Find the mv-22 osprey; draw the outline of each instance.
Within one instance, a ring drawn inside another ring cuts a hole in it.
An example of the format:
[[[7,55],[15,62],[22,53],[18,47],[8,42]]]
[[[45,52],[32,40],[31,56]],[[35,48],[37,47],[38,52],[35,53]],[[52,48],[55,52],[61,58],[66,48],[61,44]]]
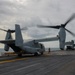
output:
[[[46,38],[42,39],[38,39],[25,42],[23,40],[20,26],[21,25],[15,24],[15,30],[5,30],[0,28],[0,30],[6,31],[7,32],[5,40],[0,40],[0,44],[1,43],[5,44],[4,50],[6,51],[10,50],[9,49],[10,46],[17,55],[18,53],[18,56],[22,56],[22,54],[31,54],[38,55],[42,55],[45,50],[45,48],[43,44],[42,44],[38,42],[50,41],[54,41],[58,39],[58,37]],[[14,33],[15,31],[15,40],[12,39],[12,35],[10,34]]]

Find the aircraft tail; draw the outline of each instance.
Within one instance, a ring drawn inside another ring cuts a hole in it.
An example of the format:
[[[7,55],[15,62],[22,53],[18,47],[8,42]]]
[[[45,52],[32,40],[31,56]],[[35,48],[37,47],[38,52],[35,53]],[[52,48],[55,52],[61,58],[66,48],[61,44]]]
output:
[[[21,31],[20,26],[21,25],[15,24],[15,45],[17,46],[21,46],[19,47],[23,46],[23,40]]]

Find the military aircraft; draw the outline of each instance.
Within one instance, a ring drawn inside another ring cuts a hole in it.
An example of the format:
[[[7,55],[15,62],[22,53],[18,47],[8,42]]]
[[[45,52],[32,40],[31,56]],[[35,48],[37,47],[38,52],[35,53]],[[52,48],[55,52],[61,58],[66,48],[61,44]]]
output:
[[[23,40],[21,31],[20,26],[21,25],[16,24],[15,26],[15,30],[8,30],[0,29],[7,32],[5,40],[0,40],[0,44],[1,43],[5,44],[5,49],[4,47],[5,51],[8,51],[10,46],[14,51],[17,55],[18,53],[18,56],[22,56],[22,54],[32,54],[37,55],[41,54],[42,55],[45,50],[45,47],[43,46],[44,45],[38,42],[35,42],[35,40],[33,40],[25,42]],[[14,33],[15,31],[15,40],[12,39],[12,37],[11,33]]]
[[[75,18],[75,14],[72,15],[64,24],[61,24],[61,25],[56,25],[56,26],[43,26],[43,25],[38,25],[38,27],[41,27],[41,28],[55,28],[55,29],[60,29],[59,33],[58,33],[58,37],[59,37],[59,45],[60,45],[60,48],[61,50],[64,50],[64,47],[65,47],[66,31],[69,32],[71,35],[75,36],[75,34],[69,30],[64,27],[71,21]],[[65,31],[65,30],[67,30]]]
[[[58,39],[57,35],[56,37],[46,38],[37,39],[26,41],[24,42],[21,31],[22,30],[26,29],[28,28],[23,28],[21,29],[20,26],[21,25],[15,24],[15,30],[12,30],[8,29],[10,30],[5,30],[0,28],[0,30],[6,31],[7,32],[5,40],[0,40],[0,44],[1,43],[5,44],[4,50],[6,51],[10,50],[9,49],[10,46],[17,55],[18,53],[18,56],[22,56],[22,54],[31,54],[38,55],[42,55],[45,50],[45,49],[44,45],[39,42],[43,42],[47,41],[45,42],[50,41],[54,41]],[[15,31],[15,39],[14,41],[11,34],[14,33]]]

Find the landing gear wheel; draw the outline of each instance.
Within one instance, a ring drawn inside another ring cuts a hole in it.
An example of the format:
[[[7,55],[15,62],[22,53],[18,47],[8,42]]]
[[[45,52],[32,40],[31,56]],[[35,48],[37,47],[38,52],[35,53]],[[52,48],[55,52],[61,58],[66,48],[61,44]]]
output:
[[[22,54],[18,54],[18,57],[22,57]]]
[[[43,52],[41,52],[41,55],[43,55]]]
[[[34,56],[38,56],[38,55],[37,51],[35,54],[34,52]]]
[[[65,49],[61,48],[59,49],[63,50]]]

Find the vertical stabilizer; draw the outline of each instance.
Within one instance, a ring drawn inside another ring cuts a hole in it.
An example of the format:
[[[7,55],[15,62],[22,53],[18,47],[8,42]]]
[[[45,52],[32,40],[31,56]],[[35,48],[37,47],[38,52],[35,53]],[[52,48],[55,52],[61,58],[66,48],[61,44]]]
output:
[[[23,46],[23,40],[21,32],[20,25],[16,24],[15,25],[15,45],[17,46],[21,46],[19,47]]]

